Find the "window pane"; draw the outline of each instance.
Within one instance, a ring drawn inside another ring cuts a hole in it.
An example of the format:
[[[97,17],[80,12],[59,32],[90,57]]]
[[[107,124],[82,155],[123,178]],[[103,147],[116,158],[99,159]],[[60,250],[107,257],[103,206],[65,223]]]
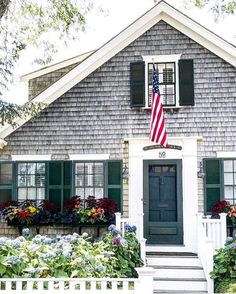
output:
[[[85,174],[92,174],[93,172],[93,163],[85,163],[84,168],[85,170]]]
[[[36,163],[28,163],[27,168],[27,173],[32,175],[36,173]]]
[[[103,174],[103,163],[95,163],[94,166],[94,173],[97,174]]]
[[[89,196],[94,196],[94,189],[92,188],[85,188],[85,198],[87,198]]]
[[[93,186],[94,185],[93,180],[93,175],[85,175],[85,186]]]
[[[103,176],[104,175],[95,175],[94,178],[94,186],[103,186],[104,181]]]
[[[28,199],[36,199],[37,198],[36,195],[36,188],[28,188],[28,194],[27,192]]]
[[[225,200],[232,200],[233,198],[233,187],[231,186],[225,186],[224,188],[225,196]]]
[[[40,174],[45,174],[45,163],[37,163],[37,173]]]
[[[174,83],[174,70],[171,68],[167,68],[163,70],[163,83]]]
[[[45,176],[43,175],[36,175],[35,178],[35,185],[38,187],[44,187],[45,185]]]
[[[18,186],[26,186],[26,175],[22,175],[24,174],[18,176]]]
[[[233,174],[231,173],[224,173],[224,184],[227,185],[233,185]]]
[[[224,160],[224,172],[233,172],[233,161],[231,160]]]
[[[103,192],[103,188],[95,188],[95,195],[94,195],[96,199],[103,198],[104,196]]]
[[[27,164],[25,163],[21,163],[19,164],[18,165],[18,174],[26,174],[27,172]]]
[[[26,178],[26,185],[29,186],[35,186],[35,175],[27,175]]]
[[[27,188],[18,188],[18,200],[23,200],[27,199]]]
[[[43,188],[37,188],[37,197],[40,201],[41,200],[45,198],[45,189]]]
[[[82,186],[83,188],[84,184],[84,175],[76,175],[75,184],[77,186]]]
[[[76,188],[76,190],[75,191],[77,196],[81,196],[82,200],[84,197],[84,189],[82,188]]]
[[[76,163],[76,169],[75,167],[76,173],[77,174],[84,174],[84,163]]]

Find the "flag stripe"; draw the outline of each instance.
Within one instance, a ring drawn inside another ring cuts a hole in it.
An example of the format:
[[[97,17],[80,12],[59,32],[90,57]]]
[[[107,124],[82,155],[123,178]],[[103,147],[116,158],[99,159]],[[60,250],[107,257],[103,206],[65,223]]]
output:
[[[150,130],[150,135],[151,141],[161,145],[165,147],[167,146],[167,137],[166,133],[164,117],[163,113],[163,109],[162,107],[160,94],[158,82],[158,76],[154,64],[153,67],[153,71],[152,92],[152,107],[151,111]]]

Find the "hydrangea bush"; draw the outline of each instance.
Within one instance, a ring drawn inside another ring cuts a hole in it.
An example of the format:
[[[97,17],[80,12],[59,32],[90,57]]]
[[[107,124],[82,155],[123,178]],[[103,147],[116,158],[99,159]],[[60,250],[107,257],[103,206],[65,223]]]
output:
[[[55,238],[50,238],[46,236],[37,235],[31,239],[30,232],[27,228],[23,230],[23,235],[13,240],[4,237],[0,238],[0,278],[8,278],[27,277],[31,278],[62,277],[79,278],[96,277],[100,278],[105,277],[136,277],[135,267],[143,266],[142,260],[140,259],[139,244],[135,236],[135,228],[127,225],[124,238],[121,237],[120,233],[114,225],[110,225],[108,233],[93,243],[85,232],[82,236],[76,233]]]
[[[219,249],[214,257],[214,269],[212,273],[211,272],[211,276],[214,280],[215,286],[215,292],[218,293],[235,293],[235,291],[231,292],[231,289],[236,289],[236,242],[235,240],[234,242],[232,237],[228,237],[225,244],[224,248]]]

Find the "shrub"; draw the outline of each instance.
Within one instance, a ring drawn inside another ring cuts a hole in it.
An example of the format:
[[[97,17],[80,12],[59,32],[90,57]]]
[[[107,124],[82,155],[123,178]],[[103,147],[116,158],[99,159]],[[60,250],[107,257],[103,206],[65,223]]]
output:
[[[214,257],[214,269],[212,273],[211,272],[211,276],[214,280],[215,284],[215,292],[222,293],[228,292],[229,287],[231,287],[231,283],[232,284],[236,282],[236,242],[232,242],[233,238],[229,238],[226,243],[225,247],[218,250],[217,254]]]
[[[31,278],[38,277],[42,278],[49,277],[66,277],[77,278],[96,277],[100,278],[105,277],[133,277],[137,275],[133,267],[142,266],[139,251],[139,245],[135,235],[134,231],[127,231],[124,240],[120,235],[113,224],[112,230],[105,236],[93,243],[85,232],[82,236],[76,234],[63,236],[57,239],[53,239],[46,236],[37,235],[29,241],[29,230],[24,230],[26,237],[21,236],[13,240],[4,237],[0,238],[0,278],[8,278],[27,277]]]

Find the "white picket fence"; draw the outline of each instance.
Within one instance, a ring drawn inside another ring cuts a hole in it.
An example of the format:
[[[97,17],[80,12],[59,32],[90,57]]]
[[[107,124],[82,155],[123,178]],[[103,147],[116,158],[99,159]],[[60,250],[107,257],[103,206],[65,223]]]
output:
[[[79,278],[81,279],[73,278],[30,278],[0,279],[0,292],[4,294],[35,293],[61,294],[63,293],[70,294],[74,294],[76,293],[81,294],[85,293],[98,294],[106,294],[110,293],[115,294],[119,293],[126,294],[153,294],[153,278],[155,270],[151,268],[142,267],[136,269],[138,273],[138,278],[129,279],[125,278]]]
[[[216,250],[223,247],[226,239],[226,213],[221,213],[219,219],[213,219],[206,217],[204,217],[202,213],[197,213],[198,237],[198,255],[201,261],[207,281],[208,289],[208,293],[214,293],[214,282],[210,276],[210,272],[213,271],[213,257],[215,253],[215,249]]]

